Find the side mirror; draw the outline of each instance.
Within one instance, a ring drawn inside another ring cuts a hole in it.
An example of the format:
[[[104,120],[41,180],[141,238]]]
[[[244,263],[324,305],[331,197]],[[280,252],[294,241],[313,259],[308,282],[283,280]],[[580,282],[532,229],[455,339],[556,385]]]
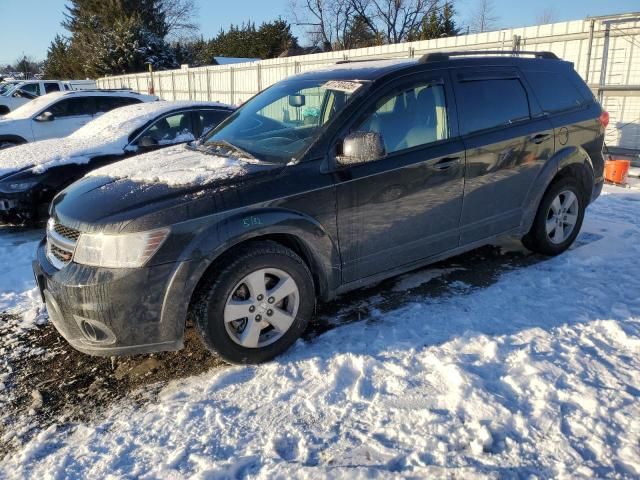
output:
[[[297,94],[299,95],[289,95],[289,105],[292,107],[301,107],[305,105],[306,103],[306,99],[304,95],[303,95]]]
[[[45,111],[36,117],[35,118],[36,121],[41,122],[49,122],[54,120],[55,116],[50,112],[49,111]]]
[[[386,152],[382,138],[377,132],[353,132],[344,139],[342,145],[342,153],[337,156],[337,164],[345,166],[373,161],[384,157]]]
[[[152,148],[158,146],[158,141],[150,135],[146,135],[148,136],[141,137],[139,141],[138,142],[138,146],[141,148]]]

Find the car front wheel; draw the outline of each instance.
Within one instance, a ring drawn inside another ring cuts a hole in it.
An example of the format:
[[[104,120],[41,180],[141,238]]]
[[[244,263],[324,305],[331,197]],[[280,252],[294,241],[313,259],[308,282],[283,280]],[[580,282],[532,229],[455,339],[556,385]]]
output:
[[[531,229],[522,240],[525,247],[535,252],[547,255],[558,255],[570,247],[579,233],[583,221],[586,204],[585,196],[576,179],[565,177],[553,183],[543,197]]]
[[[207,347],[218,354],[227,362],[237,364],[252,364],[268,361],[288,349],[304,331],[312,315],[315,303],[315,296],[312,276],[303,260],[295,253],[275,242],[262,241],[249,244],[235,251],[232,259],[221,265],[220,269],[204,287],[194,309],[197,324]]]

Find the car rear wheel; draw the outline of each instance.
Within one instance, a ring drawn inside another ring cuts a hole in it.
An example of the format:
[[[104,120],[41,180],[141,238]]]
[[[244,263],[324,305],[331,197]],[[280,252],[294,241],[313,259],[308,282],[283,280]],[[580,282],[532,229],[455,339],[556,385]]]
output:
[[[288,349],[304,331],[311,317],[315,303],[315,296],[312,276],[303,260],[295,253],[275,242],[265,241],[248,244],[234,253],[233,259],[222,265],[218,273],[201,290],[201,294],[194,307],[195,319],[207,347],[218,354],[227,362],[237,364],[253,364],[268,361]]]
[[[522,239],[524,246],[535,252],[547,255],[558,255],[570,247],[579,233],[583,221],[586,204],[585,196],[576,180],[568,176],[553,183],[543,197],[531,229]]]

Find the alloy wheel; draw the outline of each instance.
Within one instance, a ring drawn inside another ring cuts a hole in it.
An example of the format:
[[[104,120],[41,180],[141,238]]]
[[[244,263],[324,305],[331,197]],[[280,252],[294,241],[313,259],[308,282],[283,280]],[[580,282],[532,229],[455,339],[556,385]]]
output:
[[[570,237],[576,225],[578,218],[579,201],[575,193],[570,190],[564,190],[557,195],[551,203],[547,213],[546,222],[546,232],[550,242],[557,245],[562,243]]]
[[[299,288],[291,276],[282,270],[273,268],[264,268],[252,272],[236,284],[226,302],[224,310],[224,322],[226,331],[234,342],[246,348],[262,348],[275,342],[285,335],[295,320],[300,302]]]

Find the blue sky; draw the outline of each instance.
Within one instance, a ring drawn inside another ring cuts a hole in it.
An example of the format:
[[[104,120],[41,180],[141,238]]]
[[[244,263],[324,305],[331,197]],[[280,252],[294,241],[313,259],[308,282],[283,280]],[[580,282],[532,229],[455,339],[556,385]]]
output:
[[[65,30],[60,26],[63,16],[65,0],[23,0],[16,2],[0,0],[0,18],[2,22],[0,29],[0,65],[12,63],[23,54],[44,60],[49,43],[57,33],[66,34]],[[636,11],[640,10],[639,0],[540,0],[534,1],[494,0],[495,11],[499,18],[498,23],[500,27],[511,27],[535,24],[537,16],[546,9],[551,9],[557,21],[580,19],[587,16]],[[235,0],[228,2],[217,0],[195,0],[198,7],[198,22],[204,37],[210,37],[231,23],[240,23],[249,19],[258,23],[281,16],[286,19],[291,19],[289,0]],[[473,10],[479,0],[456,0],[455,4],[458,11],[460,23],[464,23],[469,11]],[[302,37],[302,32],[296,32]]]

